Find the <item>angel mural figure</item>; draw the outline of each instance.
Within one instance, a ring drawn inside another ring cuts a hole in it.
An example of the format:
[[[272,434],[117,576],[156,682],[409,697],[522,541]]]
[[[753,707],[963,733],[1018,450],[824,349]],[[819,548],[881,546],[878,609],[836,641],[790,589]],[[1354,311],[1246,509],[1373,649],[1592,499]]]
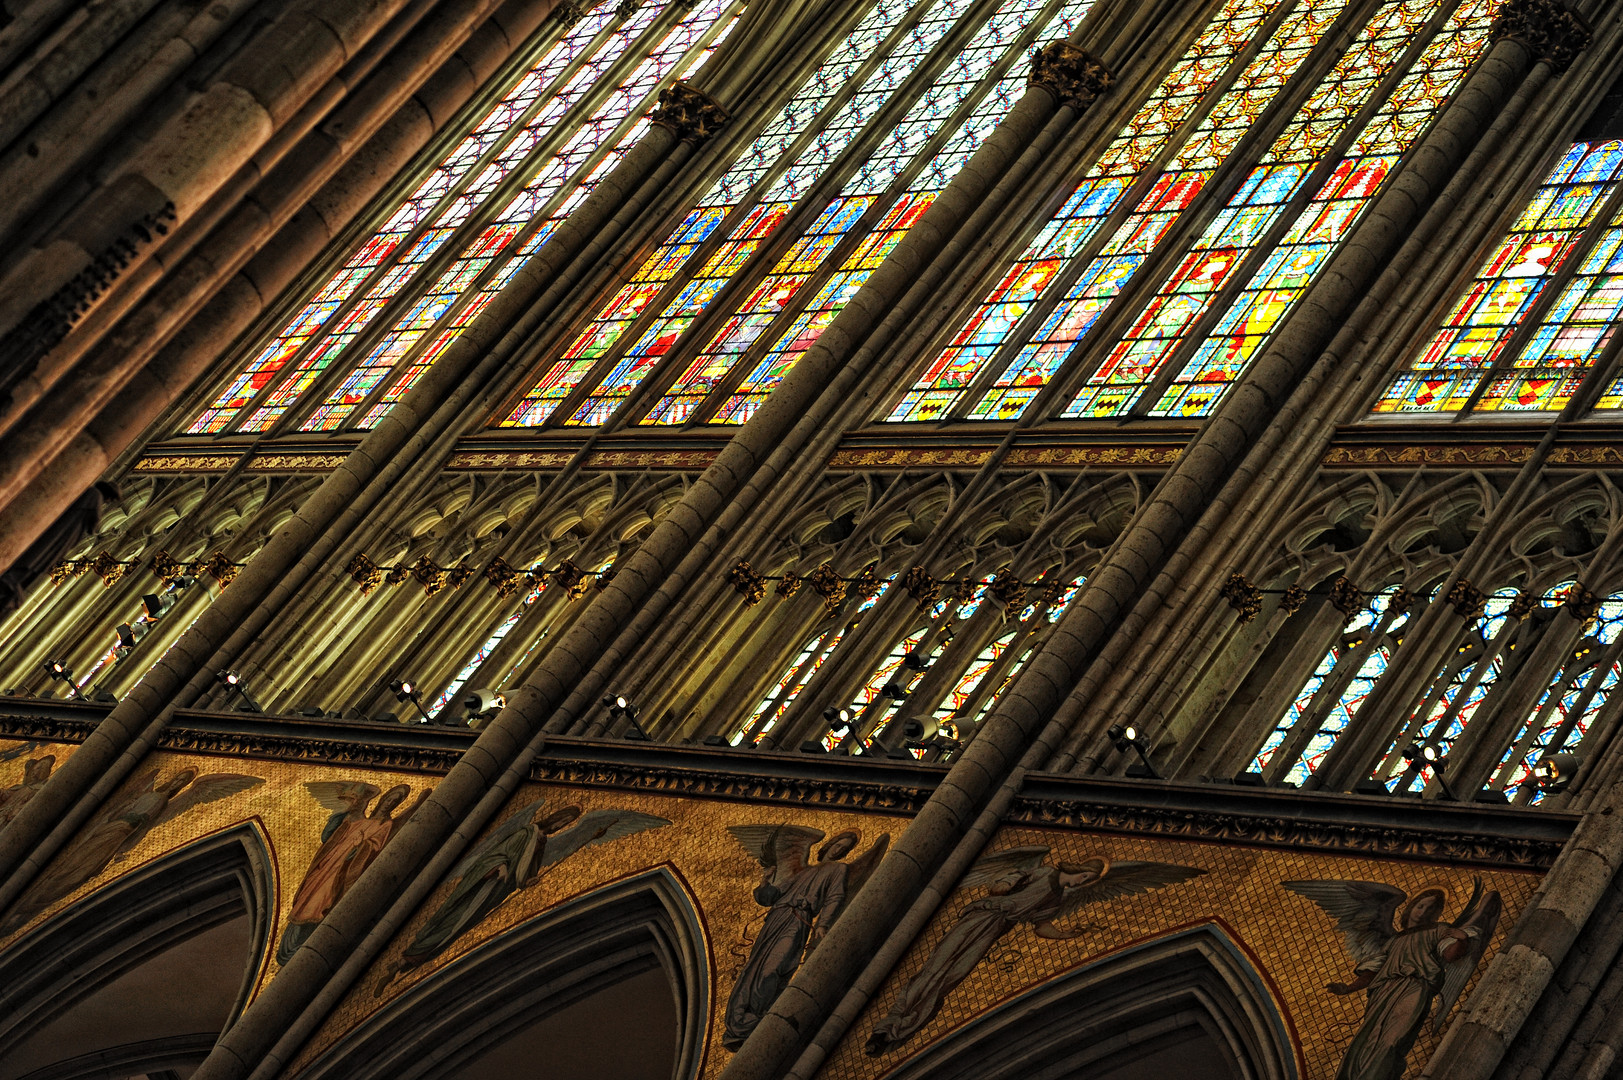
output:
[[[1406,1058],[1430,1012],[1433,1031],[1440,1031],[1492,937],[1503,906],[1498,891],[1483,893],[1480,878],[1475,879],[1471,898],[1453,924],[1440,923],[1449,895],[1443,886],[1426,887],[1410,898],[1403,890],[1384,883],[1334,880],[1286,881],[1283,887],[1314,902],[1334,920],[1355,966],[1352,983],[1330,983],[1326,989],[1340,996],[1367,990],[1364,1018],[1346,1051],[1336,1075],[1337,1080],[1399,1080],[1405,1071]],[[1439,1007],[1432,1013],[1433,1000],[1441,998]]]
[[[551,868],[583,849],[670,824],[669,819],[629,810],[597,810],[584,813],[577,804],[549,811],[539,799],[506,820],[451,872],[457,883],[410,942],[389,978],[377,988],[379,995],[406,972],[439,956],[496,910],[515,892],[534,887]]]
[[[48,754],[28,760],[24,765],[24,772],[20,782],[0,790],[0,830],[10,824],[33,797],[44,785],[51,775],[56,759],[55,754]]]
[[[722,1045],[730,1050],[738,1049],[839,915],[847,900],[859,890],[888,848],[889,834],[882,834],[865,853],[847,863],[845,859],[860,843],[861,833],[845,830],[824,842],[812,862],[812,847],[825,838],[823,830],[786,824],[728,826],[728,832],[764,869],[753,895],[756,903],[768,910],[728,999]]]
[[[310,781],[304,787],[319,804],[332,812],[321,833],[321,843],[295,894],[288,922],[280,939],[276,956],[278,964],[285,964],[377,856],[396,832],[408,821],[432,790],[424,787],[413,802],[397,816],[393,813],[411,793],[409,785],[399,784],[380,794],[379,787],[360,781]],[[379,799],[370,814],[366,811],[373,797]]]
[[[1009,849],[983,857],[962,877],[961,888],[987,887],[989,895],[967,905],[918,973],[903,988],[886,1016],[878,1022],[864,1050],[875,1057],[904,1043],[932,1019],[958,984],[984,959],[995,943],[1018,924],[1029,923],[1037,937],[1063,941],[1081,936],[1090,926],[1060,926],[1058,922],[1087,906],[1111,899],[1145,893],[1192,879],[1207,872],[1202,869],[1158,862],[1114,861],[1100,855],[1078,862],[1045,863],[1051,849],[1043,844]]]
[[[0,934],[19,928],[43,910],[102,872],[117,858],[134,848],[152,829],[201,806],[239,793],[264,783],[261,777],[239,774],[219,773],[199,775],[192,769],[183,769],[161,782],[157,767],[139,774],[131,791],[113,800],[33,883],[18,899],[5,923],[0,925]]]

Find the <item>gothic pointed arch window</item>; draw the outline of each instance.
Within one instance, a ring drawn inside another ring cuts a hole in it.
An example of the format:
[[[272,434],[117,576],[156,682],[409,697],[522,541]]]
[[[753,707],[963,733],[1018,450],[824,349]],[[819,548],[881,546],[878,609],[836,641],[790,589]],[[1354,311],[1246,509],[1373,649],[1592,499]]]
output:
[[[1495,244],[1425,347],[1391,378],[1373,407],[1377,414],[1421,415],[1559,411],[1566,407],[1615,336],[1612,329],[1623,305],[1623,139],[1576,143],[1566,150],[1523,208],[1509,231]],[[1614,385],[1602,397],[1600,408],[1616,408],[1621,400]]]
[[[691,5],[675,1],[665,4],[596,4],[570,28],[554,19],[538,37],[509,87],[400,201],[378,208],[375,225],[269,337],[254,344],[242,367],[190,425],[187,434],[333,431],[347,424],[369,428],[490,299],[642,134],[658,90],[696,69],[727,34],[742,7],[742,0],[703,0]]]
[[[587,324],[501,423],[505,426],[601,425],[623,407],[649,426],[696,420],[735,424],[748,418],[787,369],[880,263],[1006,113],[1026,82],[1025,55],[1039,39],[1069,36],[1092,6],[1092,0],[1006,0],[995,6],[963,0],[920,0],[912,5],[881,2],[828,58],[788,105]],[[652,380],[660,396],[632,402],[633,392]]]
[[[1294,306],[1380,191],[1397,162],[1440,111],[1486,45],[1495,5],[1484,0],[1459,3],[1394,2],[1381,5],[1364,21],[1343,4],[1228,4],[1062,205],[887,414],[890,421],[1017,418],[1041,398],[1043,412],[1071,417],[1205,416]],[[1260,156],[1240,171],[1243,154],[1260,142]]]

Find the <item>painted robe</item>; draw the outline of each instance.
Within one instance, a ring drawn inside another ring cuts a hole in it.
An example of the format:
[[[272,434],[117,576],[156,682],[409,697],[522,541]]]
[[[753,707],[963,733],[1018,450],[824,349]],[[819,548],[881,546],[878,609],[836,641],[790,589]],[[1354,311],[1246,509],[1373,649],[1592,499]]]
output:
[[[287,926],[282,935],[277,952],[277,962],[285,964],[381,851],[391,836],[397,823],[391,816],[372,817],[359,814],[351,817],[343,817],[323,841],[295,895]]]
[[[794,876],[781,887],[769,882],[758,886],[754,894],[757,903],[770,908],[728,1001],[723,1045],[734,1049],[744,1041],[797,971],[814,927],[826,930],[845,899],[849,867],[844,862],[833,860],[813,865]]]
[[[936,947],[922,969],[909,981],[885,1018],[875,1025],[874,1040],[891,1047],[908,1039],[933,1018],[951,992],[987,954],[996,941],[1020,922],[1040,923],[1060,915],[1063,893],[1059,869],[1044,864],[1018,879],[1015,888],[1006,894],[988,896],[967,905],[950,931]]]
[[[400,969],[405,970],[430,961],[448,948],[463,934],[478,924],[519,888],[527,885],[540,867],[547,840],[539,826],[532,823],[519,829],[479,854],[449,895],[408,945],[400,962]]]
[[[1445,926],[1437,925],[1404,931],[1395,936],[1368,989],[1364,1020],[1349,1046],[1337,1074],[1337,1080],[1399,1080],[1404,1073],[1406,1058],[1447,975],[1442,951],[1449,943],[1459,940]]]

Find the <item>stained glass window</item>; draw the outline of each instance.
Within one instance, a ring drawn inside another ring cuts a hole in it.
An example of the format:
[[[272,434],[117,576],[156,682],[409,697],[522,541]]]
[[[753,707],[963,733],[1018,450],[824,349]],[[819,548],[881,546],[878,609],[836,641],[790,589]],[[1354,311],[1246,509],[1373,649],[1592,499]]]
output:
[[[1385,591],[1348,623],[1338,641],[1330,648],[1251,763],[1250,770],[1263,773],[1270,781],[1303,784],[1317,769],[1386,670],[1408,619],[1408,611],[1393,609],[1392,600],[1399,590],[1395,587]],[[1286,767],[1274,761],[1292,735],[1296,734]]]
[[[1122,190],[1095,195],[1105,158],[890,415],[892,420],[928,420],[967,407],[969,418],[1006,419],[1018,416],[1072,356],[1097,356],[1096,366],[1063,415],[1074,417],[1118,416],[1130,411],[1161,415],[1201,415],[1207,413],[1326,263],[1376,193],[1392,167],[1441,108],[1487,41],[1493,0],[1468,0],[1452,10],[1437,0],[1392,0],[1381,7],[1208,227],[1174,265],[1171,273],[1112,345],[1079,349],[1091,333],[1128,319],[1104,317],[1127,283],[1206,185],[1220,163],[1343,9],[1336,4],[1296,8],[1109,237],[1101,242],[1094,234],[1126,201]],[[1063,252],[1043,248],[1062,223],[1081,226],[1084,234]]]
[[[908,87],[971,6],[966,0],[928,0],[910,10],[898,3],[879,3],[852,37],[825,62],[804,89],[568,348],[506,421],[509,426],[544,423],[583,384],[597,386],[567,414],[568,424],[602,424],[671,352],[700,346],[674,386],[652,406],[647,423],[684,423],[771,334],[782,338],[722,409],[721,422],[741,421],[911,225],[1006,112],[1025,73],[1009,73],[1045,23],[1053,34],[1069,34],[1093,0],[1067,0],[1051,20],[1040,0],[1005,0],[921,91],[905,114],[862,159],[850,149]],[[823,209],[759,278],[776,232],[820,203]],[[779,327],[836,258],[846,260],[792,327]],[[736,304],[732,317],[710,331],[720,303]],[[841,103],[835,93],[854,72],[853,87]],[[936,140],[957,127],[947,147],[934,151]],[[846,176],[832,199],[823,192]],[[916,20],[898,35],[905,14]],[[883,55],[876,68],[863,61]]]
[[[1610,326],[1623,304],[1623,263],[1618,256],[1623,240],[1623,217],[1615,208],[1603,223],[1596,218],[1623,180],[1623,142],[1576,143],[1563,156],[1481,268],[1421,355],[1403,372],[1394,377],[1374,407],[1377,413],[1402,413],[1561,409],[1610,336]],[[1592,223],[1604,229],[1559,292],[1541,305],[1547,286],[1559,277],[1581,247]]]
[[[732,25],[739,3],[704,0],[694,6],[596,7],[546,49],[511,90],[450,153],[188,428],[188,434],[269,430],[308,393],[321,393],[322,404],[302,426],[304,430],[332,430],[365,406],[361,426],[370,426],[489,299],[641,135],[657,89],[696,67]],[[618,76],[618,85],[600,101],[591,92],[604,79]],[[332,380],[357,353],[361,357],[330,387]]]
[[[502,622],[458,673],[444,691],[430,702],[426,710],[431,715],[435,715],[449,704],[468,681],[488,659],[497,646],[503,641],[529,607],[539,597],[546,587],[544,580],[531,589],[520,608]]]
[[[1545,758],[1578,748],[1623,676],[1619,661],[1619,642],[1623,637],[1623,599],[1614,596],[1603,601],[1594,621],[1530,713],[1520,735],[1507,750],[1490,786],[1518,795],[1518,801],[1541,802],[1546,791],[1536,784],[1532,769]]]

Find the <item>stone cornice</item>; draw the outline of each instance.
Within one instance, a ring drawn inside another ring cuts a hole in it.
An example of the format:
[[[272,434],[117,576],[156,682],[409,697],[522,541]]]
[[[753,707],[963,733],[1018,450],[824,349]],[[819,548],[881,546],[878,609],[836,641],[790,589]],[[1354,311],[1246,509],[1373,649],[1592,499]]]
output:
[[[1040,775],[1031,777],[1007,817],[1008,823],[1294,850],[1312,850],[1488,867],[1539,870],[1552,865],[1578,818],[1565,813],[1387,798],[1107,778]],[[945,766],[636,742],[551,738],[530,773],[536,781],[697,798],[905,815],[916,813],[947,770]],[[183,711],[160,740],[165,749],[211,755],[444,774],[476,737],[463,730]],[[0,700],[0,736],[81,743],[107,706]]]

